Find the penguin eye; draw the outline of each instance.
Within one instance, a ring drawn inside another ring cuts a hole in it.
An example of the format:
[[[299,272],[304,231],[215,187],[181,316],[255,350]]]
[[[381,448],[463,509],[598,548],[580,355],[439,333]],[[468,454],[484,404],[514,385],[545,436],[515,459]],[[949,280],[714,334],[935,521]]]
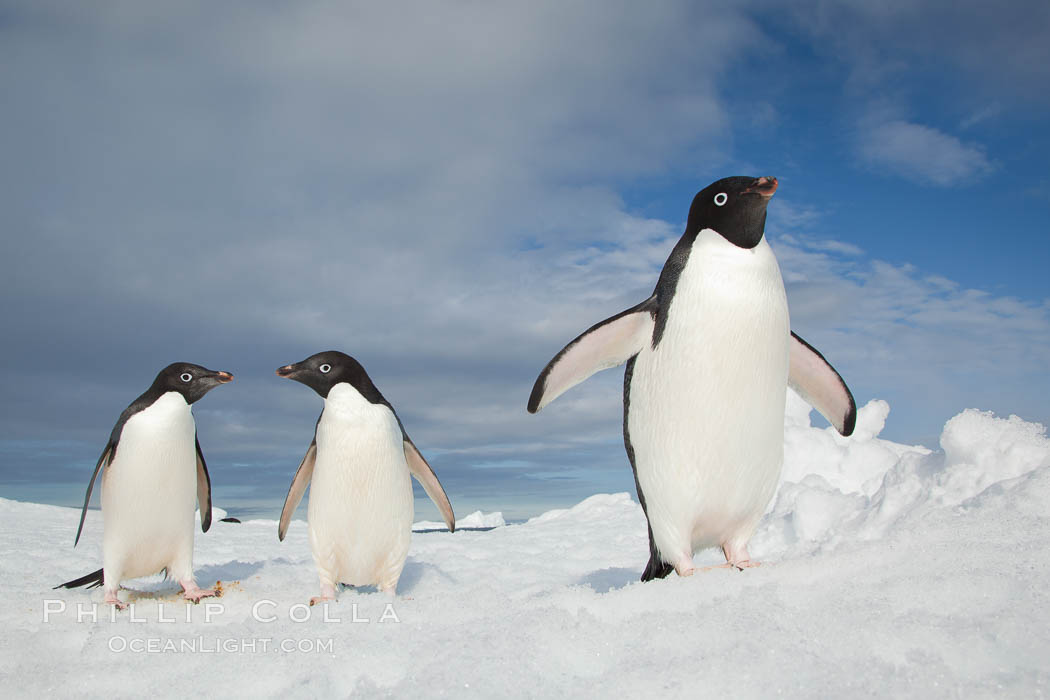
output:
[[[183,373],[180,377],[181,380],[186,383],[190,382],[193,378],[191,374],[189,373]]]
[[[322,373],[328,373],[331,369],[331,365],[326,363],[320,365],[318,369]]]
[[[718,193],[714,198],[714,202],[717,206],[721,207],[726,203],[728,199],[728,194],[724,193]]]

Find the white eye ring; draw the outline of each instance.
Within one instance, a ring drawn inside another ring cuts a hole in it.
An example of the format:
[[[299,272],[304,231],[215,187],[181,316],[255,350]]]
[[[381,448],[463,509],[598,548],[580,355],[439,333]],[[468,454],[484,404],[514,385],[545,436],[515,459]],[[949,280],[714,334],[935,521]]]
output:
[[[180,379],[184,382],[188,383],[189,382],[193,379],[192,375],[189,373],[183,373],[180,377]]]
[[[321,365],[318,368],[321,373],[328,373],[331,369],[331,365],[326,363]]]
[[[724,193],[719,193],[714,197],[714,201],[715,205],[721,207],[727,202],[728,198],[727,194],[723,192]]]

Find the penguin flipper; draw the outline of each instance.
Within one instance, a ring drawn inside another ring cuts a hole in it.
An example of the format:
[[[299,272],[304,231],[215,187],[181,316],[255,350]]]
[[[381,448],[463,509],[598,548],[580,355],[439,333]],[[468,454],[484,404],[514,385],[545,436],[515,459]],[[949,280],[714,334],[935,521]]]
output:
[[[299,504],[310,482],[315,465],[317,448],[315,439],[311,443],[297,470],[289,489],[280,519],[278,536],[280,541],[284,540],[292,516]]]
[[[818,411],[844,436],[852,435],[856,422],[856,406],[854,398],[841,376],[826,360],[823,355],[795,333],[791,332],[789,371],[788,385]]]
[[[212,508],[211,489],[210,478],[200,445],[195,434],[196,461],[197,500],[201,515],[201,522],[202,532],[207,532],[211,526]]]
[[[423,487],[429,497],[438,508],[450,532],[455,532],[455,518],[451,504],[436,475],[411,440],[406,435],[403,444],[407,464],[411,473]]]
[[[531,413],[535,413],[566,391],[601,370],[620,365],[639,353],[646,343],[652,340],[658,306],[655,294],[647,300],[591,327],[563,348],[541,372],[535,383],[526,408]]]
[[[97,462],[86,491],[84,503],[76,536],[74,546],[75,547],[79,541],[84,523],[94,483],[99,473],[103,468],[107,467],[112,457],[115,446],[113,442],[109,442]]]

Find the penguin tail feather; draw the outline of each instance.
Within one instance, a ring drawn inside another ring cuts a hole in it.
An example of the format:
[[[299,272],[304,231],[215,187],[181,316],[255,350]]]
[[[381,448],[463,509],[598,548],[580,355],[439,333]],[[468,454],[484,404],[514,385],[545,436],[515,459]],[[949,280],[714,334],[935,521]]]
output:
[[[666,577],[674,570],[673,566],[662,561],[653,552],[647,566],[641,577],[641,581],[644,582],[659,578],[661,579]]]
[[[85,586],[89,589],[103,586],[103,569],[101,568],[77,579],[60,584],[52,589],[65,588],[70,589]]]

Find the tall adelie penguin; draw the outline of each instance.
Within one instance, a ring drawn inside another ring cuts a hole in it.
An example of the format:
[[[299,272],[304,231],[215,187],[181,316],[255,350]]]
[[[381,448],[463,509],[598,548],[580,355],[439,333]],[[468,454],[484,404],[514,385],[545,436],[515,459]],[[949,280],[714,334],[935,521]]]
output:
[[[692,202],[685,231],[664,266],[653,294],[647,300],[591,327],[561,350],[539,374],[526,408],[532,414],[597,371],[626,363],[624,386],[624,439],[639,498],[649,524],[650,560],[641,580],[666,577],[673,568],[681,577],[692,574],[695,551],[720,545],[730,567],[753,567],[746,547],[777,487],[782,463],[786,387],[790,385],[845,435],[852,434],[856,417],[855,401],[840,376],[813,347],[791,332],[785,291],[777,261],[764,236],[767,204],[779,185],[776,178],[729,177],[716,182],[699,192]]]
[[[124,609],[117,595],[121,580],[155,574],[163,570],[182,585],[184,598],[195,602],[216,592],[197,587],[192,564],[196,502],[200,506],[202,531],[207,532],[211,523],[211,485],[206,463],[196,436],[196,427],[190,406],[215,387],[234,379],[230,373],[213,371],[194,364],[174,363],[161,370],[148,390],[123,410],[99,459],[88,485],[75,542],[78,544],[95,480],[102,471],[103,568],[57,587],[104,586],[105,602]]]
[[[336,584],[375,585],[383,592],[394,593],[408,553],[414,507],[410,475],[416,478],[440,511],[450,531],[456,529],[453,510],[439,480],[407,434],[391,404],[381,394],[364,369],[354,358],[337,351],[326,351],[276,370],[277,375],[298,381],[315,390],[324,400],[324,407],[316,423],[314,437],[292,481],[280,519],[278,537],[283,541],[293,514],[312,480],[308,509],[309,540],[320,579],[321,596],[312,598],[310,604],[334,599]]]

